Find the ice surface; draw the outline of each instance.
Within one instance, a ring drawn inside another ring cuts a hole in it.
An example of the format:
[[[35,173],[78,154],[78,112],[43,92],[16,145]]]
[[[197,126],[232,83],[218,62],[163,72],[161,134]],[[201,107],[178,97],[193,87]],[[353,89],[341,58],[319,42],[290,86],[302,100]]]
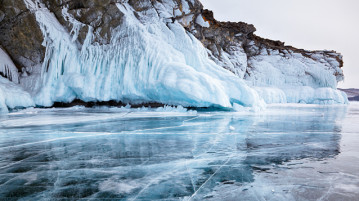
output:
[[[199,112],[195,113],[178,108],[147,109],[113,108],[97,108],[91,109],[80,107],[61,109],[28,109],[0,116],[0,199],[17,199],[30,200],[63,199],[164,200],[235,200],[239,197],[248,200],[354,200],[358,197],[359,177],[357,169],[359,162],[358,136],[359,104],[352,103],[348,106],[272,105],[262,113],[240,112]],[[30,121],[34,124],[24,124]]]

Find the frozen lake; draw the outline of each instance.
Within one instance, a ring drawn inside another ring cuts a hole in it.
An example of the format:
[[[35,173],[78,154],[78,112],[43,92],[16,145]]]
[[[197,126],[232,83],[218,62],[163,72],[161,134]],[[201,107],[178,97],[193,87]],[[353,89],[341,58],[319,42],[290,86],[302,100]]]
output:
[[[107,108],[89,109],[80,107],[63,109],[29,109],[0,116],[0,200],[94,200],[274,200],[359,200],[359,103],[352,102],[349,106],[272,105],[266,110],[258,113],[246,112],[187,112],[182,109],[172,110],[168,109],[146,110]]]

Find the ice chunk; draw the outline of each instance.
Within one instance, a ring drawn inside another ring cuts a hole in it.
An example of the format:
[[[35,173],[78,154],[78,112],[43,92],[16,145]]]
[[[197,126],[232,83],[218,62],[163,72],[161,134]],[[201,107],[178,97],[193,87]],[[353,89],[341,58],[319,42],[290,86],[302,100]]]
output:
[[[0,113],[8,112],[8,109],[21,108],[30,107],[34,106],[34,103],[29,93],[24,91],[20,86],[0,76]]]

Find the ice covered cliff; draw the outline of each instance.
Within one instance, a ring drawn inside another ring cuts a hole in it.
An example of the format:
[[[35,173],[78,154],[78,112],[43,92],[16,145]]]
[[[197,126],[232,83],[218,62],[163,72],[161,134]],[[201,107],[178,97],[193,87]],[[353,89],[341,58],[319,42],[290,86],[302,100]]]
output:
[[[207,10],[201,10],[201,12],[195,12],[194,15],[195,22],[187,25],[187,29],[191,31],[204,45],[209,51],[210,58],[219,65],[229,70],[241,78],[245,79],[250,86],[254,87],[263,99],[268,103],[343,103],[347,101],[346,95],[336,90],[337,83],[345,78],[342,69],[343,65],[343,59],[341,54],[331,51],[308,51],[289,46],[285,46],[283,42],[264,39],[254,34],[256,28],[252,25],[241,22],[237,23],[229,22],[219,22],[215,20],[211,11]]]
[[[70,102],[76,99],[87,101],[118,101],[137,104],[152,102],[175,105],[202,107],[216,106],[232,108],[237,105],[253,107],[261,107],[264,99],[267,103],[282,102],[325,103],[346,103],[347,99],[344,94],[336,90],[337,82],[343,79],[341,55],[335,52],[321,51],[310,52],[287,46],[280,42],[263,39],[253,34],[255,30],[254,26],[243,23],[217,22],[210,11],[204,9],[198,0],[87,0],[2,0],[0,7],[0,44],[8,54],[19,71],[18,76],[13,69],[11,74],[15,83],[19,80],[18,90],[25,94],[30,93],[32,98],[25,105],[51,106],[55,102]],[[2,76],[10,78],[7,73],[3,70]],[[2,93],[3,98],[9,96]]]

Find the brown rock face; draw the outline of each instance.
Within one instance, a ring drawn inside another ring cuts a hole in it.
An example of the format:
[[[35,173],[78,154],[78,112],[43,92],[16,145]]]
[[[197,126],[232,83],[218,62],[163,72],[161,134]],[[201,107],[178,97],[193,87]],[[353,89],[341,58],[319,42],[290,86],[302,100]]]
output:
[[[8,53],[13,60],[19,70],[24,67],[29,67],[38,65],[42,63],[45,55],[45,47],[42,45],[44,37],[36,20],[35,14],[30,11],[26,6],[23,0],[0,0],[0,44]],[[79,33],[77,41],[80,46],[84,41],[90,25],[92,27],[99,37],[94,40],[100,44],[106,44],[110,42],[111,38],[111,30],[120,25],[122,12],[120,13],[115,5],[116,1],[112,0],[47,0],[42,2],[48,7],[50,11],[54,13],[59,22],[70,32],[73,27],[72,23],[68,22],[65,16],[62,15],[62,9],[66,7],[76,20],[84,24]]]
[[[53,12],[61,24],[65,26],[69,32],[73,29],[73,24],[69,22],[67,18],[62,13],[62,8],[68,8],[68,13],[73,17],[79,22],[83,24],[82,28],[80,29],[78,39],[79,45],[83,44],[84,41],[88,32],[89,27],[92,27],[96,36],[95,41],[101,44],[106,44],[110,43],[111,37],[111,31],[117,27],[121,24],[123,15],[118,9],[115,4],[119,1],[113,0],[52,0],[43,1],[45,2],[49,10]]]
[[[22,0],[0,0],[0,44],[8,53],[13,60],[16,66],[20,69],[26,66],[34,66],[41,63],[43,60],[45,52],[45,48],[41,44],[43,40],[43,36],[34,16],[26,7],[26,6]]]

